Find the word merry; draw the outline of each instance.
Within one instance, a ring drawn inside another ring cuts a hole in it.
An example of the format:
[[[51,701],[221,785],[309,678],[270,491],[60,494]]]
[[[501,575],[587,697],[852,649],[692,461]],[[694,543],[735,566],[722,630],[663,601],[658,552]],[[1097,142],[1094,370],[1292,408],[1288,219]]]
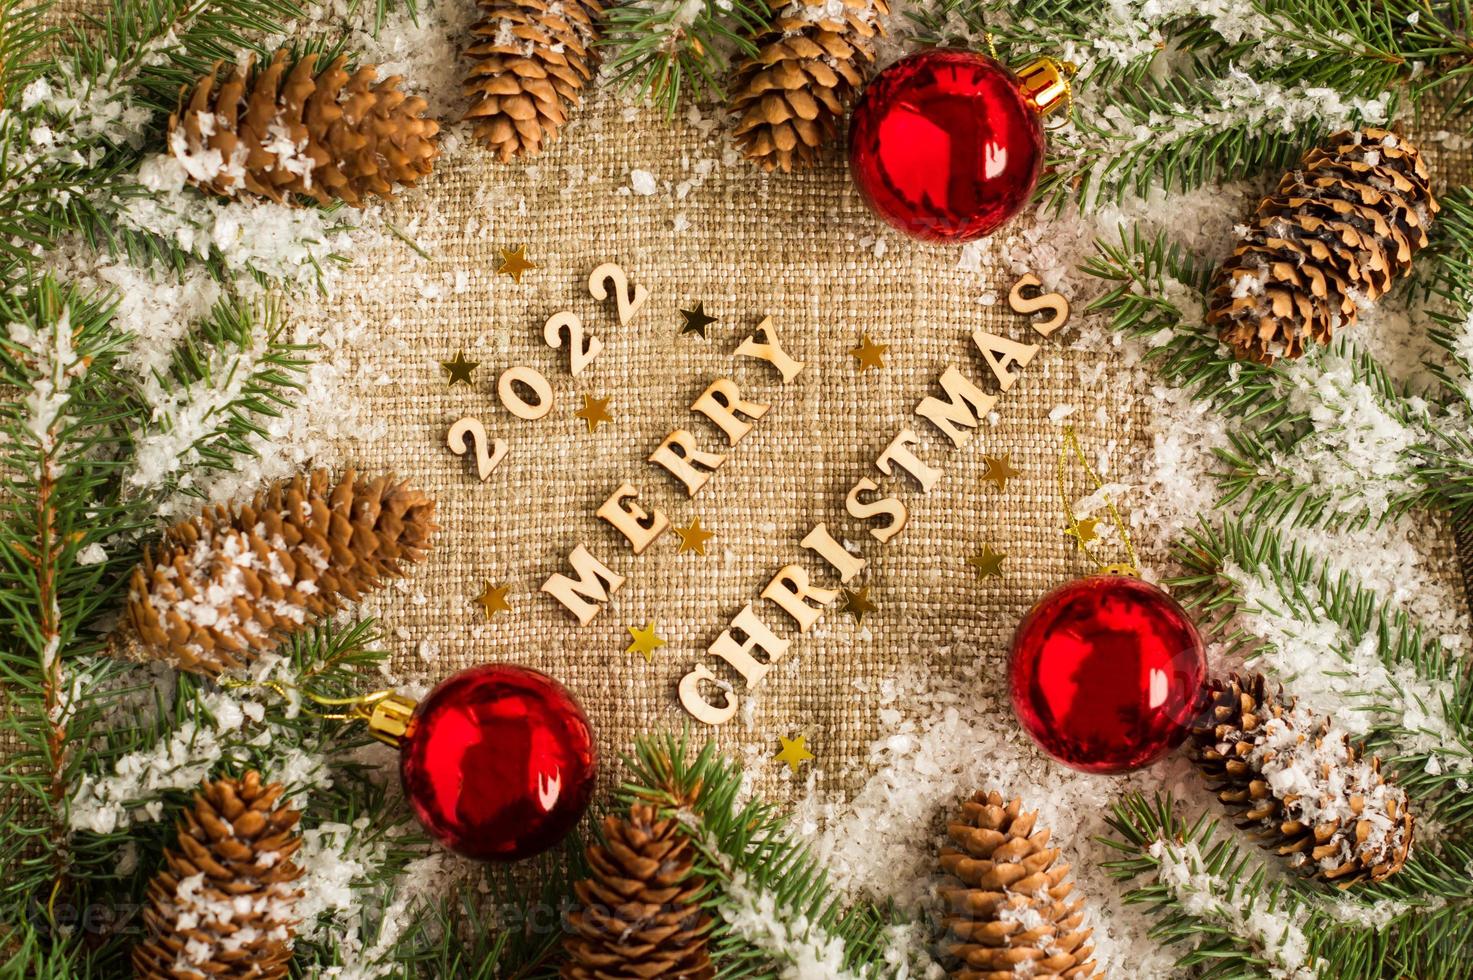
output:
[[[957,366],[948,364],[937,380],[941,395],[926,395],[912,413],[948,439],[954,450],[964,448],[1003,394],[1009,391],[1039,350],[1038,344],[1020,342],[978,329],[970,338],[997,385],[997,394],[985,391]],[[746,603],[706,651],[735,671],[749,691],[788,653],[792,641],[771,628],[755,609],[755,601]],[[757,596],[775,606],[790,620],[800,635],[808,632],[839,597],[839,590],[819,586],[805,565],[792,563],[780,567]],[[873,524],[867,531],[883,547],[905,528],[910,514],[905,503],[867,476],[855,482],[845,496],[845,511],[857,520]],[[677,687],[681,704],[695,719],[713,726],[728,722],[737,712],[740,700],[734,688],[703,663],[684,674]],[[913,427],[902,428],[873,462],[881,475],[899,480],[902,473],[918,485],[922,493],[931,491],[943,474],[941,467],[916,454],[922,439]],[[1032,330],[1047,338],[1067,321],[1070,311],[1068,301],[1059,293],[1039,293],[1040,281],[1029,273],[1010,290],[1009,308],[1024,315],[1048,311],[1048,319],[1032,322]],[[869,561],[843,547],[820,521],[799,543],[815,554],[842,585],[852,581]]]
[[[570,611],[581,625],[587,625],[626,581],[626,577],[615,572],[580,543],[567,558],[575,577],[559,572],[549,577],[540,588]],[[729,459],[729,453],[705,448],[691,431],[677,427],[666,436],[646,460],[678,482],[692,498],[706,487],[713,475]],[[716,377],[690,405],[691,412],[706,419],[725,436],[729,448],[737,446],[752,430],[755,422],[767,414],[772,405],[747,399],[741,387],[730,377]],[[658,508],[647,510],[638,503],[639,489],[625,479],[595,511],[596,516],[609,524],[623,536],[635,556],[641,556],[670,526],[669,516]],[[777,371],[785,386],[797,377],[805,365],[786,354],[769,316],[736,349],[735,356],[761,360]]]

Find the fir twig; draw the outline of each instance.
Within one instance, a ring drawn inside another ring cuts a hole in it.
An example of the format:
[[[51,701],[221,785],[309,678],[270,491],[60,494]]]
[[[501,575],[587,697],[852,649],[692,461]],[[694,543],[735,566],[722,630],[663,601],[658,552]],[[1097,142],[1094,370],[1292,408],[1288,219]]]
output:
[[[841,967],[849,977],[882,978],[890,951],[888,930],[906,923],[897,911],[862,902],[850,907],[828,881],[826,872],[773,805],[758,801],[738,803],[743,778],[738,766],[718,753],[713,742],[696,751],[685,735],[641,738],[628,762],[631,778],[618,793],[625,804],[643,802],[658,805],[663,816],[677,815],[701,852],[695,873],[712,883],[706,904],[718,920],[711,939],[712,956],[722,977],[767,978],[784,975],[815,949],[840,950]]]
[[[619,85],[662,107],[668,115],[673,115],[683,93],[695,99],[720,93],[727,62],[733,52],[749,55],[757,51],[750,38],[766,23],[770,12],[764,0],[629,0],[606,11],[603,45],[612,52],[608,61]]]

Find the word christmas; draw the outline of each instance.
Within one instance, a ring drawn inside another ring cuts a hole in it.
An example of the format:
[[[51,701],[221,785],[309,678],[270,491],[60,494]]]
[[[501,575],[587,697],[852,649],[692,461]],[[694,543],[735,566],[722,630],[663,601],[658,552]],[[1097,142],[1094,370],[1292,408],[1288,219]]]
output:
[[[978,329],[970,338],[996,383],[998,395],[985,391],[956,365],[948,365],[936,380],[943,397],[928,395],[917,404],[913,414],[933,426],[958,449],[967,445],[979,424],[1018,380],[1018,371],[1030,363],[1040,346],[1019,342]],[[792,642],[774,630],[748,601],[706,651],[739,674],[747,690],[755,687],[788,652]],[[757,596],[775,605],[801,634],[808,632],[839,597],[839,590],[818,586],[806,566],[794,563],[780,567]],[[883,546],[906,526],[910,514],[904,502],[867,476],[853,483],[845,498],[845,510],[854,519],[874,524],[868,532]],[[696,719],[712,726],[728,722],[738,711],[739,697],[733,686],[701,663],[682,677],[678,687],[681,704]],[[933,489],[943,470],[914,452],[921,440],[914,428],[903,427],[873,462],[881,475],[899,480],[901,472],[915,482],[923,493]],[[1047,338],[1066,322],[1070,313],[1067,300],[1058,293],[1039,293],[1040,281],[1029,273],[1016,282],[1009,295],[1010,309],[1025,315],[1047,311],[1049,318],[1031,323],[1034,331]],[[869,561],[845,549],[820,521],[800,542],[800,546],[814,553],[843,584],[853,581]],[[778,368],[786,385],[803,366],[783,356],[774,334],[759,354],[747,341],[738,351],[762,356]],[[784,357],[787,370],[774,358]]]
[[[978,329],[970,338],[996,383],[997,394],[987,392],[955,365],[946,366],[937,380],[942,396],[926,395],[913,412],[959,448],[964,446],[1040,348]],[[750,690],[788,653],[792,641],[780,635],[756,612],[755,601],[746,603],[706,651],[737,673]],[[569,611],[582,626],[591,622],[627,580],[580,543],[567,557],[572,573],[556,572],[540,588]],[[801,634],[808,632],[837,599],[840,591],[818,585],[806,567],[793,562],[778,569],[757,597],[776,606]],[[772,406],[749,398],[732,377],[714,377],[688,408],[724,434],[728,450],[738,445]],[[646,460],[682,485],[691,498],[703,490],[730,454],[704,446],[692,431],[676,427]],[[625,479],[594,512],[624,538],[635,557],[640,556],[672,526],[669,517],[657,507],[647,510],[638,503],[639,488]],[[910,516],[904,502],[867,476],[855,481],[844,499],[848,515],[873,525],[868,532],[883,546],[901,532]],[[740,702],[734,686],[700,663],[682,678],[677,688],[682,706],[700,722],[718,726],[735,716]],[[902,428],[873,462],[881,475],[899,481],[903,473],[928,493],[942,476],[942,469],[916,454],[921,439],[913,427]],[[497,394],[509,412],[523,419],[541,419],[551,410],[553,394],[547,380],[533,368],[515,365],[498,379]],[[1047,313],[1049,318],[1032,322],[1032,330],[1047,338],[1068,320],[1069,304],[1061,294],[1040,292],[1041,282],[1032,274],[1023,276],[1010,291],[1009,308],[1021,314]],[[764,362],[787,387],[806,367],[786,352],[769,316],[734,350],[736,358]],[[484,481],[509,451],[503,439],[490,440],[481,421],[469,416],[456,422],[447,433],[448,448],[460,456],[474,451],[478,476]],[[568,339],[570,373],[578,374],[602,351],[602,342],[586,333],[575,314],[560,311],[547,320],[543,339],[555,349]],[[629,322],[649,296],[643,286],[630,287],[622,270],[610,262],[595,269],[587,285],[594,298],[605,300],[611,283],[621,326]],[[820,521],[799,543],[826,564],[842,585],[854,579],[869,561],[845,549]]]

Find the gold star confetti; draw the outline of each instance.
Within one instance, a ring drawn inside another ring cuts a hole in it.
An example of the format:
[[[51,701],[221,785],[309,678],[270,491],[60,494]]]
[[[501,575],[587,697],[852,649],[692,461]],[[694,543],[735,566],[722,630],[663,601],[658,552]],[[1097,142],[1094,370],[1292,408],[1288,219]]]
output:
[[[526,245],[521,245],[514,249],[508,248],[500,248],[500,262],[496,273],[510,276],[516,284],[520,284],[522,275],[527,271],[540,268],[526,257]]]
[[[681,329],[679,334],[694,333],[703,338],[707,338],[707,327],[719,318],[708,314],[704,310],[704,304],[702,300],[691,310],[679,310],[685,322]]]
[[[862,334],[860,342],[858,346],[851,348],[849,352],[858,362],[861,373],[871,368],[880,369],[886,367],[883,358],[888,349],[889,345],[876,343],[871,340],[867,334]]]
[[[492,619],[497,612],[511,610],[506,598],[508,586],[494,586],[487,580],[482,593],[474,601],[484,609],[487,619]]]
[[[656,650],[666,645],[666,641],[657,634],[654,621],[649,621],[642,630],[634,627],[625,627],[633,639],[626,649],[625,653],[640,653],[648,663],[653,663],[653,655]]]
[[[1000,490],[1006,490],[1007,479],[1021,475],[1010,465],[1010,454],[1004,454],[1000,457],[986,455],[982,457],[987,468],[981,479],[985,482],[989,481],[996,484]]]
[[[791,773],[797,774],[803,761],[815,759],[814,755],[806,746],[806,736],[800,735],[793,739],[779,736],[783,749],[773,758],[789,766]]]
[[[1072,526],[1064,531],[1065,535],[1076,539],[1081,550],[1087,545],[1099,537],[1097,530],[1100,521],[1096,518],[1077,519]]]
[[[706,555],[705,542],[714,536],[714,533],[702,528],[698,517],[692,519],[691,523],[686,529],[677,526],[673,528],[680,537],[678,554],[692,551],[701,556]]]
[[[983,579],[990,577],[1002,578],[1004,574],[1001,567],[1002,562],[1006,559],[1007,554],[995,552],[990,546],[984,546],[981,553],[967,558],[966,563],[976,568]]]
[[[586,420],[589,433],[595,432],[599,424],[612,421],[612,416],[606,411],[610,399],[606,398],[600,399],[584,394],[584,407],[575,412],[575,416]]]
[[[478,367],[479,362],[464,360],[463,351],[459,351],[453,361],[440,362],[449,377],[448,385],[452,386],[458,382],[462,382],[468,385],[473,385],[472,372]]]
[[[861,624],[866,613],[877,611],[877,606],[867,597],[868,587],[864,587],[857,590],[844,589],[842,609],[848,612],[854,617],[856,624]]]

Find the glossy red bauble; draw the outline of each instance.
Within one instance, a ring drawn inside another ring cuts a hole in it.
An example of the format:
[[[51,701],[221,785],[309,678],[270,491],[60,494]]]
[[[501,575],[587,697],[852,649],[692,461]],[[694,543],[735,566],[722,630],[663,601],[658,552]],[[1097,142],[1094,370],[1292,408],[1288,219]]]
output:
[[[515,666],[486,665],[451,675],[418,704],[400,743],[402,780],[408,800],[427,831],[447,847],[474,859],[511,861],[551,848],[568,834],[586,810],[595,787],[596,753],[592,730],[580,706],[562,685],[540,672]]]
[[[1044,161],[1044,137],[1038,113],[1020,91],[1018,79],[996,61],[975,52],[936,48],[911,55],[886,68],[867,86],[852,115],[849,138],[850,170],[855,183],[870,207],[893,227],[921,240],[963,242],[989,234],[1028,204]]]
[[[1102,575],[1072,582],[1048,594],[1027,614],[1015,633],[1009,667],[1011,699],[1019,722],[1040,747],[1063,763],[1086,772],[1111,773],[1131,770],[1152,763],[1181,742],[1201,703],[1206,673],[1205,652],[1199,634],[1181,606],[1159,588],[1130,576]]]

